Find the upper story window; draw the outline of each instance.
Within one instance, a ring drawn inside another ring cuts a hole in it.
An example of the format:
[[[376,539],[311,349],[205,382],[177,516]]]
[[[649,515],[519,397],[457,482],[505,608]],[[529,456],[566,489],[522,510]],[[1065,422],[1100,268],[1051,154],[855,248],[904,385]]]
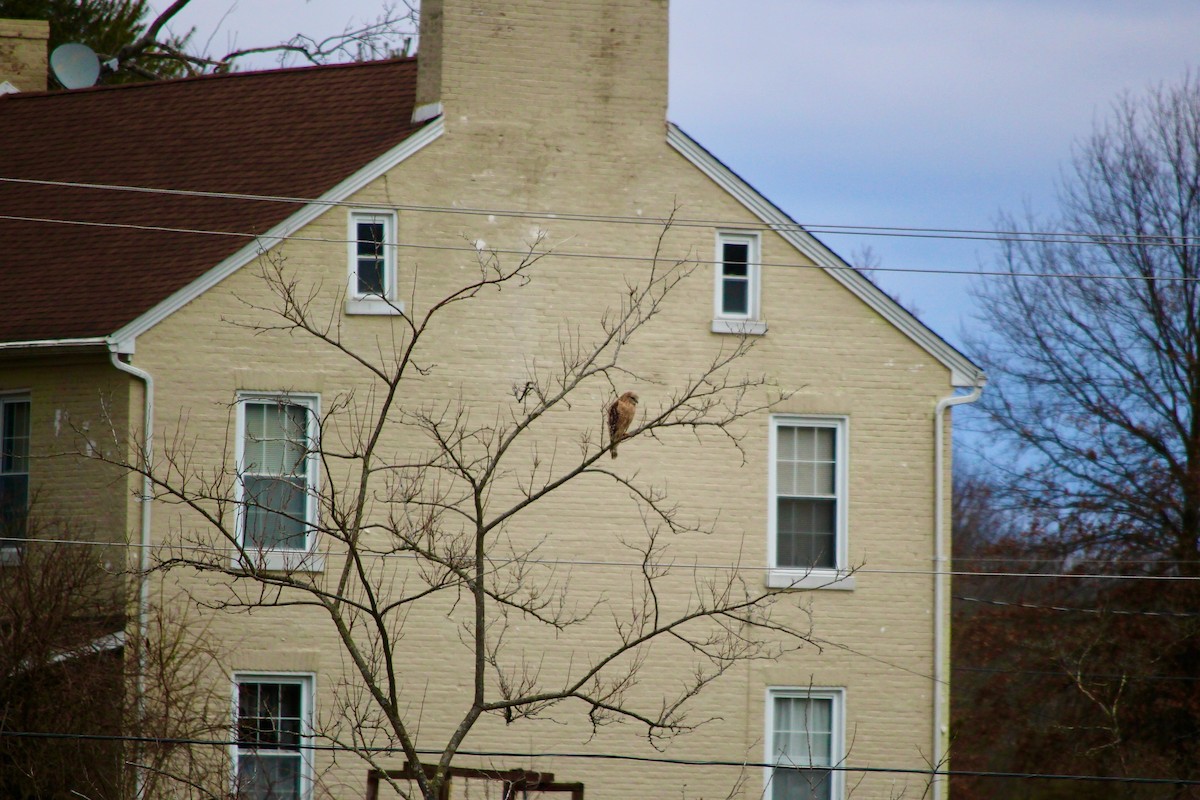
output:
[[[317,469],[318,463],[316,448],[318,417],[317,398],[313,396],[275,395],[244,395],[238,402],[238,479],[239,536],[245,550],[263,556],[262,566],[271,569],[292,568],[317,569],[312,553],[315,543]]]
[[[305,676],[263,675],[259,676],[235,676],[237,699],[237,717],[235,759],[235,796],[240,800],[303,800],[310,795],[309,761],[304,748],[311,736],[312,680]]]
[[[29,500],[29,460],[31,435],[30,400],[29,395],[0,395],[0,539],[19,539],[25,537]]]
[[[853,576],[847,575],[847,536],[848,424],[846,418],[802,417],[779,415],[771,418],[769,497],[770,587],[853,589]]]
[[[399,314],[403,309],[397,297],[396,217],[391,212],[350,212],[349,220],[348,289],[346,299],[346,311],[350,314]]]
[[[844,710],[843,693],[840,689],[776,688],[769,690],[766,710],[768,751],[766,762],[774,766],[767,768],[765,797],[775,800],[834,800],[843,796],[844,784],[840,771],[832,769],[842,763],[844,756]]]
[[[761,279],[760,254],[761,240],[759,234],[752,232],[717,232],[715,263],[714,315],[712,331],[722,333],[762,334],[766,332],[766,325],[760,315]]]

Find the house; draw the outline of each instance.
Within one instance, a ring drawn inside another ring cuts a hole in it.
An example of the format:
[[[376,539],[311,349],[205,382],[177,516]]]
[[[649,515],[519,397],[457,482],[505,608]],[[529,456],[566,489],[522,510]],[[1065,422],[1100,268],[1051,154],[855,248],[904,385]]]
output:
[[[0,97],[0,370],[8,563],[20,562],[26,510],[86,522],[96,539],[126,544],[140,601],[126,628],[136,634],[154,603],[180,603],[200,616],[223,661],[210,680],[229,700],[226,780],[245,797],[382,796],[414,781],[413,755],[435,774],[440,753],[454,741],[453,792],[482,785],[607,796],[881,797],[922,790],[947,751],[947,543],[949,407],[978,397],[982,372],[667,120],[666,0],[425,0],[418,58]],[[626,389],[640,396],[630,437],[610,459],[603,409]],[[692,626],[661,626],[702,609]]]

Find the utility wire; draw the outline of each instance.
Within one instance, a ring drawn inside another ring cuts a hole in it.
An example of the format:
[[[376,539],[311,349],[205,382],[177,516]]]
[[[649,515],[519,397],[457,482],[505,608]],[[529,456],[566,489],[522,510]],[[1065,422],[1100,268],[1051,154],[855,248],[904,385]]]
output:
[[[1110,565],[1116,563],[1133,566],[1138,565],[1160,566],[1165,565],[1184,565],[1200,563],[1198,559],[1102,559],[1098,558],[1086,559],[1069,558],[1071,564],[1101,564]],[[1061,557],[1053,557],[1037,558],[1030,556],[1016,555],[1012,556],[992,556],[964,557],[956,556],[952,559],[957,563],[1004,563],[1011,562],[1060,564],[1068,559]]]
[[[986,771],[882,766],[853,766],[838,764],[813,768],[829,772],[918,775],[933,778],[956,777],[975,777],[999,779],[1050,780],[1151,785],[1163,784],[1181,786],[1200,785],[1197,779],[1134,776],[1128,777],[1072,774]],[[792,765],[746,760],[712,759],[690,759],[608,753],[559,751],[528,752],[491,750],[457,750],[456,756],[485,758],[606,760],[693,767],[717,767],[761,769],[786,768]],[[212,746],[226,748],[239,744],[236,739],[206,739],[0,730],[0,738],[127,742],[140,744]],[[296,750],[342,753],[367,753],[381,755],[406,755],[401,747],[354,747],[333,744],[325,745],[301,741],[291,747]],[[417,747],[418,755],[441,756],[443,751]]]
[[[1200,676],[1175,676],[1144,674],[1134,672],[1123,674],[1101,673],[1086,673],[1077,673],[1081,678],[1096,679],[1121,680],[1125,679],[1142,682],[1195,682],[1200,681]],[[1069,677],[1075,674],[1062,671],[1009,669],[986,667],[956,666],[952,665],[950,670],[961,672],[1033,676],[1052,677]]]
[[[1200,236],[1179,236],[1163,234],[1118,234],[1103,232],[993,230],[901,226],[747,222],[743,220],[718,220],[698,218],[672,218],[669,223],[674,227],[690,227],[751,228],[783,232],[790,231],[830,234],[898,236],[996,241],[1028,241],[1079,242],[1095,244],[1145,244],[1155,246],[1200,246]],[[16,184],[153,194],[184,197],[340,207],[368,210],[397,211],[593,222],[613,224],[664,225],[668,220],[642,216],[611,215],[566,211],[546,211],[404,204],[362,203],[307,197],[170,189],[131,185],[0,177],[0,182]]]
[[[1150,611],[1138,611],[1114,609],[1070,607],[1038,604],[954,595],[953,599],[962,601],[1006,607],[1012,607],[1036,610],[1048,610],[1072,613],[1083,613],[1097,615],[1162,617],[1175,618],[1200,618],[1200,612]]]
[[[1187,283],[1200,282],[1200,277],[1123,275],[1090,273],[1019,272],[999,270],[936,269],[932,268],[828,266],[790,262],[757,262],[757,266],[866,273],[881,272],[907,274],[954,275],[968,276],[1119,281],[1147,283]],[[255,233],[129,223],[100,222],[50,217],[38,217],[0,213],[0,220],[17,221],[151,232],[234,237],[248,240],[303,241],[341,245],[347,245],[358,241],[353,239],[313,237],[290,234],[270,236]],[[660,257],[639,255],[581,253],[566,251],[503,248],[463,245],[433,245],[397,242],[383,244],[397,249],[463,252],[509,255],[635,262],[651,262],[664,259]],[[690,264],[709,265],[720,263],[713,259],[689,257],[679,261]],[[1050,243],[1054,240],[1025,239],[1021,241]]]

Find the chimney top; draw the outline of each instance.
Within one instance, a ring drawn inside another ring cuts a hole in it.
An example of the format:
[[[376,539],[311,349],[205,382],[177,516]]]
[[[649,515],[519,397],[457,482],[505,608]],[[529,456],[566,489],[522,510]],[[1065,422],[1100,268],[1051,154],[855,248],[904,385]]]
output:
[[[0,19],[0,94],[15,91],[45,91],[47,87],[47,51],[49,35],[49,22],[42,20],[26,20]]]

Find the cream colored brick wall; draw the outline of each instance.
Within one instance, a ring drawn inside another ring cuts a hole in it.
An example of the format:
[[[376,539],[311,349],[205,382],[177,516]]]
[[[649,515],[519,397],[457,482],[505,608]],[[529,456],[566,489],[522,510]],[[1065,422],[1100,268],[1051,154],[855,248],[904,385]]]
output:
[[[764,267],[763,312],[770,326],[738,371],[767,375],[796,394],[778,406],[780,413],[845,415],[850,431],[849,541],[851,563],[864,566],[853,592],[796,592],[786,595],[797,623],[811,617],[816,646],[773,663],[742,664],[701,696],[694,719],[716,719],[668,747],[668,758],[762,760],[765,690],[772,685],[844,687],[852,765],[921,767],[931,739],[933,455],[932,419],[936,400],[951,393],[948,371],[778,237],[766,233],[761,251]],[[750,215],[665,144],[665,5],[656,1],[522,3],[476,30],[470,16],[495,12],[495,3],[468,3],[446,18],[446,30],[470,33],[475,60],[445,64],[447,134],[353,198],[355,202],[439,208],[570,211],[655,221],[675,216],[754,226]],[[476,267],[469,241],[500,249],[519,248],[540,232],[555,253],[535,265],[529,286],[488,293],[451,308],[432,329],[420,360],[431,372],[405,383],[405,407],[446,405],[465,397],[480,424],[513,408],[512,386],[524,384],[529,366],[555,364],[564,335],[597,336],[600,317],[620,306],[627,282],[645,279],[648,261],[655,248],[662,226],[404,210],[399,218],[400,250],[400,280],[411,311],[421,314],[434,298],[471,277]],[[367,398],[367,374],[350,360],[298,334],[252,334],[272,297],[249,266],[139,338],[135,364],[156,376],[159,441],[176,441],[199,467],[229,466],[233,450],[231,403],[240,389],[319,392],[325,409],[338,397]],[[741,424],[742,453],[717,438],[676,435],[627,443],[613,467],[669,488],[688,518],[714,521],[714,533],[673,542],[671,553],[678,563],[744,564],[747,582],[761,587],[766,559],[768,417],[764,414]],[[626,366],[644,378],[635,384],[617,376],[618,389],[638,389],[645,415],[731,341],[711,332],[713,267],[702,263],[625,353]],[[319,713],[331,713],[348,666],[328,623],[318,611],[291,609],[213,617],[213,631],[235,655],[230,670],[295,670],[317,674]],[[395,657],[424,746],[439,746],[465,708],[470,675],[448,603],[434,602],[409,617]],[[625,557],[619,540],[642,529],[625,491],[588,479],[518,519],[510,533],[522,542],[544,537],[543,558],[613,561]],[[551,770],[560,780],[585,781],[589,798],[726,796],[740,770],[531,757],[461,760],[465,763]],[[605,752],[658,757],[633,725],[604,728],[592,739],[581,709],[567,705],[555,716],[565,724],[483,721],[467,741],[468,749],[526,753]],[[290,274],[316,293],[310,311],[336,319],[346,275],[346,210],[331,209],[280,250]],[[613,642],[612,630],[600,620],[560,639],[523,623],[519,639],[549,677]],[[541,425],[540,452],[574,453],[582,430],[597,442],[608,389],[596,383]],[[628,567],[581,564],[570,571],[573,590],[583,601],[629,592]],[[393,318],[341,318],[339,336],[359,352],[388,352],[401,326]],[[603,61],[608,27],[636,33],[611,49],[648,37],[661,45],[643,82],[625,60]],[[317,756],[322,785],[336,797],[361,796],[366,770],[356,762]],[[683,653],[664,646],[648,664],[638,692],[649,700],[677,686]],[[712,258],[714,228],[680,225],[664,237],[667,259]],[[155,509],[155,538],[160,541],[202,529],[175,507]],[[889,798],[905,781],[867,774],[854,792],[856,798]],[[385,449],[401,455],[428,445],[396,426],[388,432]],[[673,603],[685,604],[696,583],[686,571],[674,583]],[[191,585],[201,600],[224,596],[207,576]],[[749,769],[742,796],[759,797],[762,772]],[[518,32],[532,24],[551,27],[543,37]],[[541,68],[562,79],[537,83]],[[511,479],[495,500],[515,492]],[[341,564],[332,552],[327,576]]]
[[[932,498],[932,412],[937,398],[950,393],[947,372],[823,273],[796,267],[765,269],[764,311],[772,327],[744,364],[747,374],[765,373],[799,393],[778,407],[782,412],[847,415],[850,422],[850,560],[865,567],[854,592],[795,593],[793,599],[812,614],[815,636],[827,644],[775,663],[740,668],[704,695],[696,715],[722,718],[672,746],[670,756],[761,760],[765,686],[845,686],[854,764],[919,766],[930,738],[931,604]],[[253,336],[232,324],[263,319],[234,298],[263,305],[268,299],[250,267],[138,340],[137,364],[156,375],[160,430],[170,439],[182,418],[199,464],[215,464],[231,450],[230,405],[238,389],[320,392],[326,405],[350,389],[364,397],[363,372],[344,358],[295,336]],[[548,257],[536,267],[531,285],[463,303],[434,330],[425,362],[438,365],[408,386],[405,404],[447,403],[466,396],[484,420],[512,405],[510,386],[524,382],[526,364],[555,358],[562,333],[574,324],[593,336],[601,314],[619,305],[625,280],[645,273],[645,263]],[[616,467],[669,486],[689,516],[717,520],[716,533],[677,544],[675,558],[713,564],[766,565],[767,416],[741,426],[745,459],[714,436],[698,444],[682,436],[627,444]],[[629,172],[562,160],[560,178],[507,200],[505,207],[562,208],[569,186],[581,187],[594,213],[665,218],[678,196],[685,216],[733,221],[746,215],[659,142],[657,155]],[[710,332],[713,268],[704,265],[679,289],[664,313],[628,351],[628,364],[649,379],[638,386],[645,412],[653,411],[671,385],[702,366],[727,340]],[[495,187],[519,181],[523,166],[494,157],[476,166],[472,137],[449,135],[357,199],[435,206],[489,206]],[[215,628],[243,658],[231,669],[317,669],[322,709],[334,705],[327,689],[346,669],[337,644],[319,613],[286,612],[216,618]],[[422,741],[440,742],[461,710],[469,685],[457,632],[439,606],[411,618],[397,658],[422,714]],[[641,525],[620,490],[587,481],[515,526],[514,536],[547,535],[546,558],[620,558],[618,539]],[[702,795],[734,783],[736,769],[619,768],[585,761],[503,759],[503,766],[551,768],[562,779],[587,781],[590,797],[664,796],[686,784]],[[604,731],[589,745],[576,708],[568,728],[539,723],[510,729],[484,722],[468,746],[522,752],[586,750],[654,755],[630,726]],[[519,245],[533,221],[404,212],[399,219],[402,241],[461,248],[464,235],[502,248]],[[551,242],[564,251],[611,255],[652,253],[658,227],[542,222]],[[401,252],[401,280],[416,283],[416,309],[474,269],[470,254],[417,250]],[[287,245],[288,269],[325,293],[315,302],[320,314],[335,310],[331,289],[345,279],[344,246]],[[543,441],[570,450],[583,428],[599,439],[600,412],[608,393],[595,386],[577,400],[573,411],[549,422]],[[568,646],[529,632],[531,652],[546,649],[546,673],[563,669],[572,653],[597,652],[612,632],[591,628]],[[572,574],[582,598],[628,591],[629,576],[623,568],[579,567]],[[368,352],[389,341],[396,326],[386,318],[347,318],[341,331],[354,348]],[[674,254],[711,253],[713,230],[681,228],[667,234]],[[673,658],[668,654],[647,668],[646,697],[674,685]],[[344,238],[345,214],[335,209],[304,231],[305,237]],[[795,263],[801,258],[772,236],[763,245],[765,262]],[[323,775],[330,786],[360,787],[364,772],[343,766]],[[892,780],[867,776],[855,796],[887,797]],[[164,539],[177,524],[177,512],[163,508],[156,513],[156,536]],[[755,796],[761,775],[752,770],[746,796]],[[389,446],[401,454],[416,443],[398,438]],[[677,584],[680,600],[693,588],[690,575]],[[762,574],[752,569],[747,578],[757,586]],[[471,176],[492,172],[481,187]]]
[[[47,87],[47,42],[49,34],[49,22],[38,20],[20,20],[0,19],[0,83],[8,81],[22,91],[45,91]]]

